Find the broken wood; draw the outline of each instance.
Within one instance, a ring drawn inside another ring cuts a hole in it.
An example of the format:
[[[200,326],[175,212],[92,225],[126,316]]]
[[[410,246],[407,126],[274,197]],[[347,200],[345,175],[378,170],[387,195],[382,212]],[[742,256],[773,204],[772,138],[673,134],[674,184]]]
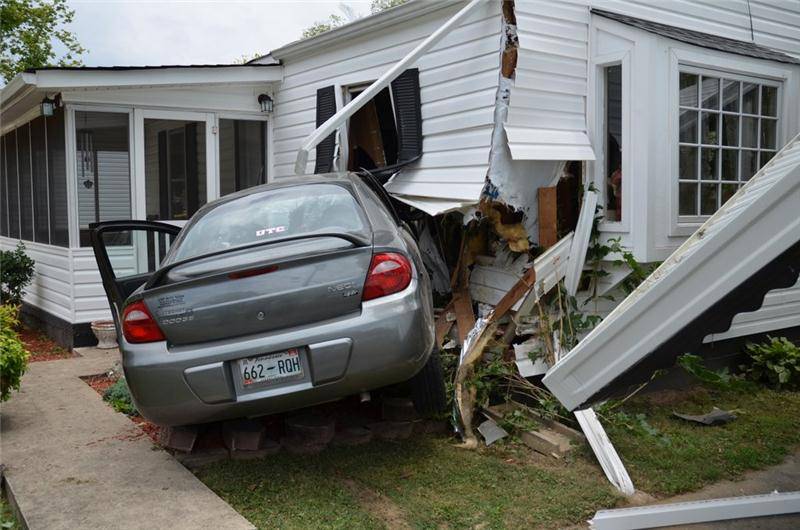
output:
[[[489,341],[494,335],[497,329],[499,321],[535,284],[536,274],[535,268],[531,267],[505,295],[486,319],[482,319],[475,325],[468,338],[463,344],[461,360],[456,373],[455,385],[456,403],[463,428],[464,448],[475,448],[479,445],[477,439],[472,429],[472,414],[475,403],[476,391],[474,387],[465,385],[466,381],[474,375],[474,365],[482,359],[484,351]]]
[[[532,414],[527,410],[518,407],[513,404],[509,403],[484,409],[484,414],[497,422],[501,421],[506,413],[520,410],[528,419],[541,425],[538,429],[529,431],[525,430],[516,433],[527,446],[539,453],[559,459],[564,457],[571,449],[572,437],[550,427],[550,423],[557,424],[557,422],[544,421],[537,415]],[[569,429],[568,427],[558,424],[565,429]]]
[[[435,325],[435,333],[436,347],[441,348],[444,343],[444,340],[450,331],[455,322],[454,304],[452,299],[442,311],[436,320]]]
[[[552,430],[557,432],[577,443],[584,443],[587,441],[585,436],[581,432],[553,419],[547,418],[535,410],[526,407],[522,407],[512,402],[491,406],[488,410],[493,413],[502,415],[515,410],[519,410],[529,417],[533,420]]]
[[[539,245],[544,248],[549,248],[558,242],[558,212],[557,187],[542,187],[537,190],[538,208],[539,240]]]
[[[459,343],[463,345],[468,333],[475,325],[475,316],[473,311],[472,302],[468,291],[465,287],[453,293],[452,303],[455,312]]]

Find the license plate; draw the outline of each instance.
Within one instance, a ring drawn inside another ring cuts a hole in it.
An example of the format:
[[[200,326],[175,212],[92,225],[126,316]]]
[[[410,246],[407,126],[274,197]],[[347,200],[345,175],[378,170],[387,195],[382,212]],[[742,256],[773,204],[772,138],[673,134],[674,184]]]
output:
[[[257,383],[268,382],[282,379],[302,376],[303,372],[299,351],[296,349],[291,349],[287,351],[239,360],[239,364],[240,372],[244,386],[249,386]]]

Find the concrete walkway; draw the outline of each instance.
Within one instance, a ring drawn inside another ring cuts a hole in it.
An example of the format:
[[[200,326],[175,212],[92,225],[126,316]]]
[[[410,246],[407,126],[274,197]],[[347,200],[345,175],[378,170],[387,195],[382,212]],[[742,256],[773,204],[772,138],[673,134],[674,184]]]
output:
[[[116,412],[102,401],[99,395],[78,377],[108,371],[119,357],[116,350],[81,349],[81,358],[32,363],[22,382],[21,392],[15,393],[0,411],[2,442],[0,458],[5,466],[4,474],[9,495],[18,506],[25,523],[31,530],[52,529],[195,528],[245,529],[254,527],[189,472],[168,453],[155,447],[147,436],[123,415]]]

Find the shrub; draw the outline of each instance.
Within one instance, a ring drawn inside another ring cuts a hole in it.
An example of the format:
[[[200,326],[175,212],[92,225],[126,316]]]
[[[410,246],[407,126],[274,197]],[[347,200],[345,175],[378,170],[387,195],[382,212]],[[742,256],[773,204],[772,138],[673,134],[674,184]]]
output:
[[[122,377],[106,390],[103,396],[104,400],[110,403],[115,410],[130,416],[134,416],[139,414],[135,405],[124,377]]]
[[[25,289],[32,281],[34,272],[34,262],[25,252],[25,245],[20,241],[14,250],[0,251],[0,303],[18,306],[22,301]]]
[[[795,389],[800,387],[800,347],[784,337],[776,338],[768,336],[768,342],[763,344],[748,343],[745,349],[751,360],[751,364],[741,366],[747,376],[754,380],[768,383],[777,389],[786,388]]]
[[[19,389],[22,376],[26,370],[29,353],[25,348],[16,331],[18,325],[17,316],[17,307],[8,305],[0,305],[0,402],[5,401],[10,397],[11,391]]]

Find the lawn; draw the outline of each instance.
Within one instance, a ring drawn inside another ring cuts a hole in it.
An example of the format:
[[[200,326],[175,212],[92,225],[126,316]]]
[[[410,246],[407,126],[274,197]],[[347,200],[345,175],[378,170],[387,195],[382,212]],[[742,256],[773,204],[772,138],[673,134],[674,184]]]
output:
[[[375,442],[355,448],[330,448],[315,456],[292,456],[284,453],[256,461],[224,461],[201,469],[197,476],[259,528],[296,528],[319,527],[346,528],[456,528],[561,527],[585,522],[596,510],[624,504],[607,482],[588,449],[578,449],[576,456],[561,462],[541,456],[512,443],[475,452],[459,449],[451,437],[418,436],[402,442]],[[755,386],[746,390],[715,391],[702,388],[682,393],[664,392],[631,400],[608,416],[608,430],[638,489],[660,497],[697,489],[718,480],[740,477],[743,472],[776,464],[800,445],[800,393],[778,392]],[[730,424],[712,427],[697,426],[671,417],[672,410],[690,413],[708,412],[712,406],[735,410],[739,417]]]

